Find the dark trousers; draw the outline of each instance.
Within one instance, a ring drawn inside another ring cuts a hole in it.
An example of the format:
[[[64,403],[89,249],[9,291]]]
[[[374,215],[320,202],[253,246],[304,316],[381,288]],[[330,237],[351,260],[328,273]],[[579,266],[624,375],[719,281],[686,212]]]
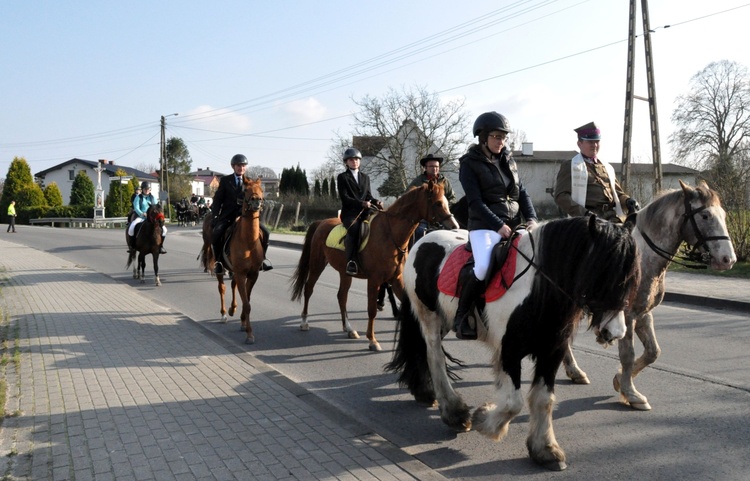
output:
[[[7,231],[8,232],[15,232],[15,216],[9,216],[9,225]]]

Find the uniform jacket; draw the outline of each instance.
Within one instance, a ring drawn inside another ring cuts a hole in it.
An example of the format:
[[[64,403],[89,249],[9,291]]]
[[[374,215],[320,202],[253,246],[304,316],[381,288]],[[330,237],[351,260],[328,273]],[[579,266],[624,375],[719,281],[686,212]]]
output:
[[[139,194],[133,199],[133,208],[139,217],[145,218],[148,208],[157,202],[152,194],[145,195]]]
[[[8,207],[7,214],[10,216],[15,217],[16,215],[15,205],[11,204]]]
[[[367,175],[359,171],[359,183],[355,180],[351,170],[347,168],[346,171],[337,176],[337,187],[340,198],[342,202],[341,219],[347,228],[357,217],[357,215],[363,210],[362,202],[367,201],[377,201],[372,195],[370,189],[370,181]]]
[[[450,181],[441,174],[438,174],[437,182],[443,186],[444,190],[444,195],[451,206],[456,200]],[[415,178],[408,187],[407,191],[414,187],[419,187],[429,181],[427,174],[423,173]]]
[[[608,175],[604,165],[585,162],[588,172],[585,207],[572,200],[571,191],[571,159],[562,163],[557,176],[554,194],[555,201],[562,212],[571,216],[584,216],[587,210],[605,219],[611,219],[616,216],[614,208],[614,198],[611,189]],[[630,197],[623,190],[618,181],[615,178],[615,190],[622,206],[626,206],[626,202]]]
[[[219,186],[214,196],[211,210],[214,217],[218,221],[223,221],[228,219],[232,221],[241,214],[244,187],[241,181],[239,186],[237,186],[235,173],[221,177],[219,182]]]
[[[500,154],[495,157],[499,162],[499,169],[484,153],[479,145],[474,144],[460,160],[459,178],[467,198],[469,211],[468,230],[485,229],[497,231],[506,223],[513,229],[524,220],[538,219],[530,197],[519,180],[516,163],[507,149],[503,149]],[[505,185],[500,169],[510,181],[509,185]]]

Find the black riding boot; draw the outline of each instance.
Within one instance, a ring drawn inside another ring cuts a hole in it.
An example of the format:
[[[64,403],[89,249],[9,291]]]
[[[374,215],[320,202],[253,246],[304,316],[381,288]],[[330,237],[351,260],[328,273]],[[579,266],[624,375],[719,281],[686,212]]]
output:
[[[165,254],[168,252],[164,249],[163,245],[165,240],[165,236],[162,236],[162,238],[160,246],[160,254]]]
[[[477,330],[469,325],[469,315],[480,292],[480,288],[484,286],[484,282],[477,279],[472,270],[463,283],[459,300],[459,304],[456,313],[453,329],[456,333],[456,337],[460,339],[470,340],[477,339]]]
[[[215,260],[214,273],[218,275],[221,274],[225,274],[224,269],[221,261],[223,257],[221,250],[223,246],[221,240],[218,241],[213,244],[212,243],[212,247]]]
[[[129,235],[129,247],[128,251],[129,253],[133,253],[135,252],[136,244],[136,236],[134,235]]]
[[[345,245],[346,256],[348,260],[345,273],[352,276],[357,275],[359,271],[359,268],[357,260],[357,253],[359,241],[359,236],[352,231],[352,228],[358,228],[358,226],[353,225],[349,232],[347,234],[344,241]]]
[[[268,271],[273,269],[273,266],[270,261],[266,258],[266,254],[268,249],[269,241],[269,232],[267,228],[261,224],[260,227],[262,234],[261,241],[263,249],[263,254],[264,258],[261,265],[261,271]]]

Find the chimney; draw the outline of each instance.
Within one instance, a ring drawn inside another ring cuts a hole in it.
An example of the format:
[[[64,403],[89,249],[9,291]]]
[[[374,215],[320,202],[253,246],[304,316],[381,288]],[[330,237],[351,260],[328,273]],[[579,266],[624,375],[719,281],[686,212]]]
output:
[[[111,161],[108,161],[109,165],[114,165],[114,161],[113,160],[109,160]]]
[[[522,155],[525,156],[533,156],[534,153],[533,148],[533,142],[523,142],[522,145]]]

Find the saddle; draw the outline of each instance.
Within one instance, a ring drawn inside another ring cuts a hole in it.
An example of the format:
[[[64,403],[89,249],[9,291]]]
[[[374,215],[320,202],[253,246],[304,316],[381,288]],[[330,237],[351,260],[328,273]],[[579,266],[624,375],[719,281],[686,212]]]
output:
[[[344,240],[347,234],[347,229],[342,223],[333,228],[326,239],[326,246],[337,250],[345,251]],[[370,211],[370,212],[366,219],[360,223],[360,245],[358,251],[362,251],[364,249],[368,242],[371,229],[371,223],[379,211]]]
[[[480,299],[479,308],[482,300],[486,303],[499,299],[511,286],[515,280],[517,250],[511,247],[516,247],[523,233],[514,231],[509,240],[503,240],[494,246],[488,271],[485,290]],[[465,277],[469,274],[474,265],[474,262],[470,248],[470,244],[466,243],[458,246],[453,249],[439,274],[437,287],[439,291],[447,295],[458,297]]]

